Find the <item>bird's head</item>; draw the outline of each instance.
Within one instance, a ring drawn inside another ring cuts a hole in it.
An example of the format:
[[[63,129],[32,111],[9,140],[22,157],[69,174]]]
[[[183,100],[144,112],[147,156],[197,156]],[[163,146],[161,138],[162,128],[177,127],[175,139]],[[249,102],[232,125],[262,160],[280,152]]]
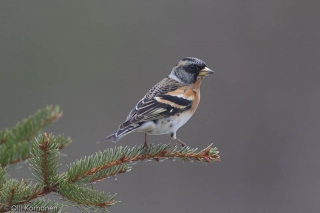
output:
[[[201,60],[193,57],[186,57],[179,61],[177,65],[173,68],[169,76],[169,77],[179,81],[185,84],[191,84],[196,82],[198,78],[203,78],[203,77],[213,73],[215,72],[208,68],[204,61]]]

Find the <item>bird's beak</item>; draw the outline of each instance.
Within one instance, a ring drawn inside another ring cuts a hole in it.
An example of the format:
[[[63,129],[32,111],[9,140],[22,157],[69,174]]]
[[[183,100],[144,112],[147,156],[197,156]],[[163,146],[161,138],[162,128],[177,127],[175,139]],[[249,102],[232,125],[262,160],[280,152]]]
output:
[[[200,69],[199,75],[202,76],[206,76],[210,74],[213,74],[215,72],[213,71],[207,67],[206,67],[204,68],[201,70]]]

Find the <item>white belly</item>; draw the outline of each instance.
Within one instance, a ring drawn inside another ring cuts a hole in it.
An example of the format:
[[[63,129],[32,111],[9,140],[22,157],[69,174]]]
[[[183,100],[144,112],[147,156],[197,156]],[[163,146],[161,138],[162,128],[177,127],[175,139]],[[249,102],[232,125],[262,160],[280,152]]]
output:
[[[179,115],[171,116],[167,118],[159,119],[157,122],[149,121],[143,124],[139,129],[139,131],[144,132],[151,135],[157,135],[174,133],[175,132],[183,125],[189,120],[192,115],[192,114],[188,112],[184,112]]]

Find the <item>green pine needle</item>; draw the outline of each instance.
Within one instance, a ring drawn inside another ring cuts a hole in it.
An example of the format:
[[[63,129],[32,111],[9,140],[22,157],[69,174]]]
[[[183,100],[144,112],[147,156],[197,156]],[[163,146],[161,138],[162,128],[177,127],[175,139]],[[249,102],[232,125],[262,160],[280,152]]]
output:
[[[48,135],[44,133],[35,138],[32,144],[31,156],[30,163],[30,168],[33,174],[38,181],[42,183],[48,188],[53,186],[57,184],[59,178],[58,171],[59,164],[58,163],[60,159],[59,150],[59,145],[60,145],[57,141],[57,139],[64,141],[64,139],[60,137],[58,138],[54,137],[52,134]]]
[[[31,146],[30,141],[44,128],[48,125],[60,118],[62,114],[58,106],[48,106],[43,109],[39,110],[33,115],[32,115],[20,122],[14,127],[10,129],[5,129],[0,131],[0,166],[3,167],[9,164],[14,164],[27,159],[30,158],[30,152]],[[61,148],[62,148],[69,143],[70,139],[61,144]]]
[[[26,204],[30,209],[30,211],[32,207],[33,208],[36,210],[41,210],[39,211],[34,211],[36,212],[40,212],[65,213],[67,209],[68,208],[61,203],[55,202],[56,201],[52,202],[51,200],[47,200],[43,198],[37,198],[30,202],[31,203]]]
[[[34,114],[22,120],[22,122],[18,122],[15,127],[11,129],[7,129],[3,130],[0,131],[0,144],[7,143],[5,142],[16,143],[30,140],[35,136],[44,128],[51,123],[55,121],[61,117],[62,116],[62,112],[60,110],[59,106],[48,106],[43,109],[39,110]]]
[[[36,194],[42,187],[41,183],[32,184],[32,182],[28,180],[25,180],[19,181],[15,179],[9,179],[3,185],[1,190],[0,191],[0,211],[1,209],[1,205],[5,205],[5,204],[9,206],[13,205],[17,205],[26,202],[33,197],[29,196]]]
[[[63,200],[67,201],[71,203],[75,206],[85,211],[92,210],[96,212],[102,212],[106,213],[108,212],[107,207],[109,207],[117,203],[119,203],[113,199],[116,197],[116,194],[111,196],[110,194],[104,195],[104,192],[100,192],[96,190],[85,188],[78,185],[66,183],[65,181],[65,183],[61,183],[58,188],[59,194],[61,194],[63,198]]]
[[[147,161],[154,160],[158,162],[168,159],[172,160],[179,159],[190,162],[197,161],[203,162],[220,161],[220,158],[218,154],[217,148],[211,148],[212,144],[203,150],[199,152],[195,149],[186,146],[186,147],[175,146],[172,148],[170,143],[168,144],[161,144],[155,145],[151,143],[146,150],[142,145],[133,147],[131,148],[127,146],[125,147],[120,146],[120,147],[111,148],[107,149],[103,152],[100,151],[95,154],[88,157],[85,157],[69,165],[66,175],[69,183],[81,182],[82,183],[86,181],[95,181],[107,177],[115,175],[114,171],[116,170],[115,166],[121,165],[138,161]],[[132,169],[127,165],[125,169],[121,169],[119,173],[124,173]]]
[[[0,191],[1,189],[6,182],[7,180],[6,175],[5,171],[6,172],[5,168],[0,167]]]
[[[10,163],[13,164],[17,163],[18,162],[23,161],[29,158],[30,154],[30,148],[29,150],[30,145],[29,142],[25,141],[24,142],[20,142],[12,144],[8,143],[3,144],[0,148],[0,165],[3,167]]]

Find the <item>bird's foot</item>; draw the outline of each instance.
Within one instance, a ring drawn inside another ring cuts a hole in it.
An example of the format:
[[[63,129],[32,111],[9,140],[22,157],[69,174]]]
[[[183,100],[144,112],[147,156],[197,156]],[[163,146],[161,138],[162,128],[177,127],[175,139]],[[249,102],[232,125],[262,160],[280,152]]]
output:
[[[142,148],[144,149],[148,149],[147,138],[147,134],[145,132],[145,139],[144,144]]]
[[[146,141],[145,140],[143,147],[141,148],[145,149],[148,149],[148,145]]]
[[[186,146],[186,143],[185,143],[179,139],[177,137],[176,139],[180,144],[183,148],[184,147]]]

